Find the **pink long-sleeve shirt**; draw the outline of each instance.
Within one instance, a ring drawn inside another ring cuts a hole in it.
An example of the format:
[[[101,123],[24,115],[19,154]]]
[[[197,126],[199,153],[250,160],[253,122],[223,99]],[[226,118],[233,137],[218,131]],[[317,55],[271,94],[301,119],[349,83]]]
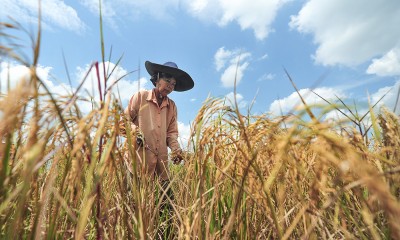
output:
[[[143,148],[139,148],[137,152],[148,173],[158,175],[160,179],[165,180],[169,179],[168,160],[168,146],[173,152],[181,149],[178,141],[177,108],[173,100],[167,97],[164,98],[160,106],[158,104],[154,89],[152,90],[142,90],[132,96],[126,109],[125,108],[125,113],[133,124],[133,128],[139,128],[143,133],[145,141],[144,144],[144,152]]]

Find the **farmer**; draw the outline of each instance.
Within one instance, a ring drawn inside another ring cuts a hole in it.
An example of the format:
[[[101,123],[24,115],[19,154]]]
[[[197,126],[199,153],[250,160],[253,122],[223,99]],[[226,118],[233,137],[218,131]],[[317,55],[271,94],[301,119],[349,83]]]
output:
[[[182,151],[178,141],[177,108],[175,103],[167,96],[174,90],[180,92],[190,90],[195,85],[189,74],[182,70],[173,62],[167,62],[162,65],[146,61],[145,64],[146,69],[150,75],[150,79],[154,86],[153,90],[142,90],[132,96],[124,112],[131,123],[131,129],[136,134],[138,153],[138,163],[145,165],[137,167],[145,167],[147,174],[158,176],[162,183],[169,180],[168,159],[168,151],[167,147],[171,148],[172,159],[175,164],[179,163],[182,159]]]
[[[136,159],[138,163],[137,169],[145,169],[147,176],[156,177],[160,180],[160,184],[169,199],[173,200],[174,196],[169,184],[168,151],[167,147],[171,148],[172,161],[176,164],[182,161],[182,151],[178,141],[177,110],[176,104],[167,96],[174,90],[180,92],[189,90],[193,88],[194,83],[189,74],[182,70],[173,62],[167,62],[161,65],[146,60],[145,65],[146,69],[150,75],[150,79],[154,86],[153,90],[142,90],[132,96],[127,107],[124,111],[130,124],[132,132],[136,135]],[[160,217],[165,209],[169,215],[171,213],[172,207],[164,196],[161,200],[160,211]],[[163,235],[169,236],[170,228],[170,223]],[[122,125],[121,132],[126,134],[126,130]]]

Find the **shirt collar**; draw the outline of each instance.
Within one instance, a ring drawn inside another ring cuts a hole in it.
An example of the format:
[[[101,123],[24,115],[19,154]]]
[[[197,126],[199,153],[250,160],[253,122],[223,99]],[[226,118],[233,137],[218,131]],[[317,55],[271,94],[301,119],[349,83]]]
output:
[[[146,100],[149,101],[154,101],[152,102],[157,103],[157,97],[156,99],[155,89],[153,89],[148,91],[149,93]],[[163,100],[163,101],[161,105],[162,108],[164,105],[169,106],[170,103],[169,98],[167,95]]]

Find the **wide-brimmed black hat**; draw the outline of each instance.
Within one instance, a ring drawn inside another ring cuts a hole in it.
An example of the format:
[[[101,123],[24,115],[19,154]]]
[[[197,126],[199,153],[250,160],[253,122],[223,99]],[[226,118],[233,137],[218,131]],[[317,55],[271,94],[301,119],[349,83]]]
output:
[[[190,75],[184,71],[178,68],[178,66],[173,62],[167,62],[162,65],[150,62],[151,61],[146,61],[145,64],[146,69],[151,76],[158,73],[166,73],[171,75],[175,78],[176,82],[176,84],[174,88],[174,90],[180,92],[189,90],[193,88],[194,84],[194,82]],[[154,87],[155,85],[155,80],[153,83]]]

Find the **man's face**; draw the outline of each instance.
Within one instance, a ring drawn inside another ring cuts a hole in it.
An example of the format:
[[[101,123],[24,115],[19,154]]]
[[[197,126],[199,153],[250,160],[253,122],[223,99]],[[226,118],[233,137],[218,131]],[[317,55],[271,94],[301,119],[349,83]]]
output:
[[[174,89],[176,84],[176,82],[175,78],[171,77],[172,78],[162,77],[161,77],[157,83],[158,91],[159,89],[160,94],[164,97],[171,93]]]

